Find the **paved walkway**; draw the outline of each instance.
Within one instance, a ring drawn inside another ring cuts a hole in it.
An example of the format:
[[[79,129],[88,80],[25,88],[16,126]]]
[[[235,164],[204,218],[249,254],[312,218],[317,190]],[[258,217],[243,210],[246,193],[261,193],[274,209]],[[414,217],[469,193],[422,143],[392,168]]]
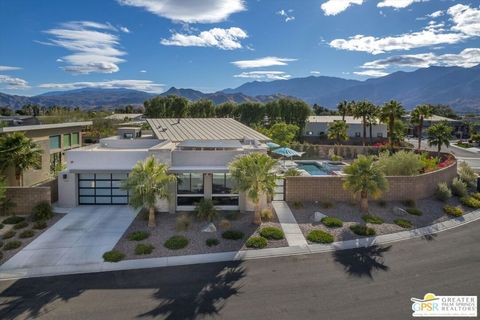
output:
[[[305,247],[308,245],[305,238],[294,217],[288,205],[285,201],[272,201],[272,204],[282,228],[285,234],[285,237],[290,247],[291,246],[296,246]]]
[[[97,263],[103,263],[103,253],[112,249],[136,216],[136,211],[127,206],[80,206],[73,209],[65,216],[0,267],[0,272],[4,270],[45,267],[58,267],[75,264],[77,265]]]

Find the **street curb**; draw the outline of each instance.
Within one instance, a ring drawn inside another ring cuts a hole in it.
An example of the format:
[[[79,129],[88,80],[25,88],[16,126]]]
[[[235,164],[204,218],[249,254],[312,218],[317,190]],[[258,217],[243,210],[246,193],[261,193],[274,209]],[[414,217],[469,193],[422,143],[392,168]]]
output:
[[[298,246],[229,252],[225,252],[206,254],[141,259],[121,261],[117,263],[111,263],[105,262],[92,264],[74,265],[17,269],[3,270],[0,266],[0,281],[37,277],[115,271],[165,267],[232,261],[260,259],[330,252],[340,250],[369,247],[369,246],[387,244],[417,238],[453,229],[480,219],[480,210],[476,210],[461,217],[452,219],[432,225],[412,230],[409,230],[391,234],[345,241],[336,242],[327,245],[315,244],[304,246]]]

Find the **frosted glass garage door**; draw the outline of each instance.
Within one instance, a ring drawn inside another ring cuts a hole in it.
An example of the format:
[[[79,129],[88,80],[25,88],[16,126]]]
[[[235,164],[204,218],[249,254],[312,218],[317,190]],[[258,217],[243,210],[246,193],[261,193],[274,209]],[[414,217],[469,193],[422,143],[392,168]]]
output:
[[[104,205],[124,205],[128,204],[128,191],[121,189],[122,180],[127,178],[128,174],[118,173],[85,173],[83,174],[79,174],[78,185],[78,196],[80,205],[87,205],[91,204]]]

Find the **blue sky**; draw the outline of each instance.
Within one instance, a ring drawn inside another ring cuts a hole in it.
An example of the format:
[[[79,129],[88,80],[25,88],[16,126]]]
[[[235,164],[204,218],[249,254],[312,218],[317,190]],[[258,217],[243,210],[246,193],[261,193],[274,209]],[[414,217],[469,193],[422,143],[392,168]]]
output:
[[[470,67],[480,63],[480,0],[304,0],[300,1],[264,0],[245,1],[239,0],[32,0],[1,0],[0,8],[0,91],[11,94],[32,95],[48,91],[90,87],[114,88],[123,87],[161,93],[170,87],[191,88],[207,92],[238,86],[247,81],[281,79],[319,75],[358,79],[382,76],[398,70],[412,70],[433,65]]]

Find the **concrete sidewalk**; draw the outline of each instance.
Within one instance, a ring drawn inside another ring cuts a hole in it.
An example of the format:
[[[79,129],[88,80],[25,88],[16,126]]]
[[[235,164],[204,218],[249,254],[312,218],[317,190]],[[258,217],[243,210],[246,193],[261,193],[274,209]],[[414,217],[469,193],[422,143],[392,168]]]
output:
[[[272,205],[275,210],[277,216],[283,230],[285,234],[285,237],[289,245],[290,246],[294,246],[305,247],[308,245],[304,236],[295,218],[288,205],[285,201],[272,201]]]

